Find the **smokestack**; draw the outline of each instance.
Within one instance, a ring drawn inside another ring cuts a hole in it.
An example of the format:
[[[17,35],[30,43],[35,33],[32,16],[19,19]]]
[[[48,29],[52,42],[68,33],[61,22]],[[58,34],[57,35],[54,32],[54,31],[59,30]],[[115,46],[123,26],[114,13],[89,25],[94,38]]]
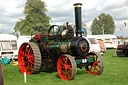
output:
[[[76,37],[82,36],[81,25],[82,25],[81,22],[81,8],[82,4],[80,3],[75,3],[74,5],[73,3],[75,10],[75,18],[76,30]]]

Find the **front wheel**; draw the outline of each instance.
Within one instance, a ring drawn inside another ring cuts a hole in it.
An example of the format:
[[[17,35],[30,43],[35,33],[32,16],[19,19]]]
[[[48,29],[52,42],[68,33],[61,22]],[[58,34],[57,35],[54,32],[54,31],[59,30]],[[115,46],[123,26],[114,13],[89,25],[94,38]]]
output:
[[[76,63],[73,57],[67,54],[64,54],[60,56],[57,63],[57,70],[59,75],[61,79],[68,80],[70,80],[74,79],[77,72],[77,68]]]
[[[88,66],[85,66],[86,70],[89,74],[95,75],[99,75],[103,72],[104,68],[104,61],[102,57],[99,53],[95,52],[90,52],[90,54],[89,52],[87,56],[90,57],[94,57],[95,58],[95,62],[92,62],[94,63]]]

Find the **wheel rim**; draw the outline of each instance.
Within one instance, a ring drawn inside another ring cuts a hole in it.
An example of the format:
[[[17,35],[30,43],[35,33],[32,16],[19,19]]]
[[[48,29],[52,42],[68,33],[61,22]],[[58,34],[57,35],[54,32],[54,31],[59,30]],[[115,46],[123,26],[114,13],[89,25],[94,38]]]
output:
[[[2,66],[1,61],[0,63],[0,85],[4,85],[4,79]]]
[[[37,45],[31,42],[29,43],[23,43],[20,48],[19,51],[18,55],[18,59],[19,67],[22,73],[26,72],[26,74],[38,73],[36,72],[39,71],[41,63],[41,59],[40,52]],[[38,57],[37,55],[38,53]]]
[[[77,71],[76,61],[75,63],[74,57],[73,59],[72,56],[65,54],[66,55],[61,55],[58,60],[57,65],[57,70],[59,75],[61,79],[68,80],[74,79]]]
[[[104,61],[100,54],[95,52],[90,52],[88,55],[88,57],[94,57],[95,58],[95,62],[92,64],[88,66],[85,66],[86,70],[89,74],[98,75],[99,75],[103,72],[104,68]]]

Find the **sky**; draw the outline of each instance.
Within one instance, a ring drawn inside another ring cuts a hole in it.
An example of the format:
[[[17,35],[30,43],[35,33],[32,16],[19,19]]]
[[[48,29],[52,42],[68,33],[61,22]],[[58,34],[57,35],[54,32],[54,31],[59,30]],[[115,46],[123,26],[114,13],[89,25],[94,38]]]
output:
[[[57,24],[55,25],[61,25],[65,22],[69,22],[71,24],[75,23],[74,9],[73,4],[76,3],[82,3],[82,20],[85,24],[86,22],[87,34],[89,35],[91,34],[90,30],[91,26],[93,20],[102,13],[109,14],[111,15],[114,21],[115,25],[115,31],[114,35],[119,36],[128,36],[128,0],[41,0],[44,1],[46,3],[47,7],[48,10],[47,15],[51,17],[52,20],[50,22],[51,25]],[[21,19],[25,18],[25,15],[23,13],[24,8],[26,1],[27,0],[0,0],[0,32],[5,33],[10,33],[15,31],[13,29],[17,21],[19,21],[19,19]],[[127,25],[125,28],[124,23],[125,21]],[[120,31],[120,29],[121,28],[124,30]]]

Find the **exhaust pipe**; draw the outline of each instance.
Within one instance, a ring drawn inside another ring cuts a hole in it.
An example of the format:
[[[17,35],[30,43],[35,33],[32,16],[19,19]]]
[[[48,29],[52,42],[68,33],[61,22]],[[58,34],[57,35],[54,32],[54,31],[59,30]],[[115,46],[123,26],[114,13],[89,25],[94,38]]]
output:
[[[82,37],[82,33],[81,28],[82,23],[80,22],[82,22],[81,19],[81,8],[82,4],[80,3],[75,3],[74,5],[73,3],[75,10],[75,18],[76,28],[76,32],[75,30],[76,34],[76,37]]]

